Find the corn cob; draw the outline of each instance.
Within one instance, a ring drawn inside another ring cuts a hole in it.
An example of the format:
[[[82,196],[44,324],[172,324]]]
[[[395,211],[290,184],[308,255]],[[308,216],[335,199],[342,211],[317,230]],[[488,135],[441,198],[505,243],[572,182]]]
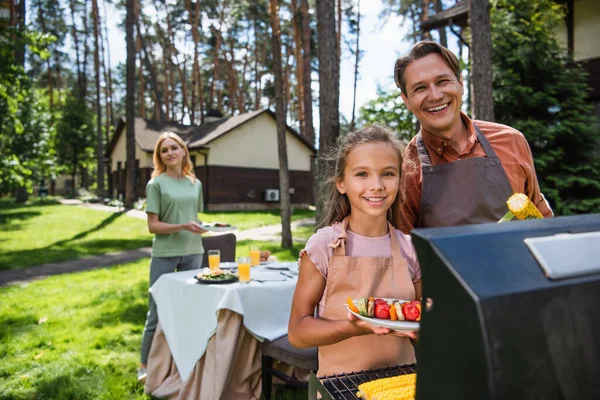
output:
[[[539,219],[543,218],[542,214],[526,195],[521,193],[515,193],[508,199],[507,204],[510,211],[516,218],[520,220],[529,219]]]
[[[371,400],[380,399],[376,396],[385,391],[396,390],[405,387],[415,386],[416,382],[416,373],[408,374],[385,378],[378,379],[364,383],[358,386],[359,391],[357,396],[367,400]]]
[[[415,396],[416,392],[416,385],[409,385],[411,386],[406,386],[399,388],[392,389],[379,392],[372,396],[372,400],[413,400]]]

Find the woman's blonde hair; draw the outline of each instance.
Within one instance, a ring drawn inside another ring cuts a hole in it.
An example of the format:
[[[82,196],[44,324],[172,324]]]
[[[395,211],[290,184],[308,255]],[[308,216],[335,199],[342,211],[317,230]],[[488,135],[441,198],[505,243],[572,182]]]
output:
[[[337,144],[328,155],[320,156],[319,166],[325,169],[325,178],[321,192],[323,208],[323,219],[319,227],[327,226],[341,221],[350,214],[351,208],[347,195],[339,192],[337,188],[337,183],[343,180],[348,154],[359,145],[370,143],[383,143],[388,144],[397,152],[399,161],[398,169],[400,175],[403,159],[403,144],[388,128],[376,124],[372,124],[358,131],[348,133],[345,137],[338,138]],[[396,228],[400,225],[397,213],[400,207],[401,196],[399,191],[394,202],[387,212],[387,220]]]
[[[165,139],[172,139],[178,143],[184,150],[185,154],[182,161],[182,174],[190,179],[193,184],[196,179],[193,166],[189,154],[188,148],[180,136],[172,132],[165,132],[160,135],[156,143],[153,155],[153,161],[154,169],[151,176],[153,178],[165,172],[167,168],[160,156],[161,145]]]

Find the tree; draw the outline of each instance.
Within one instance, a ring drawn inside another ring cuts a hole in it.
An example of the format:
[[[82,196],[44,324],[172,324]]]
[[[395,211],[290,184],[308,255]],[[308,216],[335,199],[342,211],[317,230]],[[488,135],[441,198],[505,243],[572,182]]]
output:
[[[104,169],[104,139],[102,129],[102,119],[101,92],[100,55],[100,40],[99,19],[98,0],[92,0],[93,19],[94,41],[95,46],[94,51],[94,64],[95,74],[96,96],[96,101],[95,105],[96,111],[96,118],[97,140],[96,147],[97,177],[97,194],[102,197],[105,195],[104,190],[105,192],[104,182],[105,178]]]
[[[126,183],[125,206],[130,209],[133,205],[135,194],[135,65],[136,53],[133,30],[136,18],[135,11],[135,0],[126,0],[126,45],[127,49],[126,70],[126,167]]]
[[[56,149],[59,161],[68,168],[72,179],[71,195],[76,195],[76,185],[75,185],[78,169],[87,168],[88,163],[94,158],[94,149],[96,142],[94,135],[94,119],[93,114],[86,102],[82,102],[79,94],[79,90],[76,88],[67,96],[62,117],[59,121],[57,127],[57,140],[60,144]]]
[[[304,103],[305,131],[305,136],[310,143],[315,144],[315,140],[312,109],[313,106],[311,85],[312,81],[311,75],[312,71],[311,60],[312,62],[311,41],[310,16],[308,10],[308,0],[300,0],[301,2],[303,46],[303,61],[304,65],[303,70],[303,99],[299,99]]]
[[[320,101],[319,114],[320,118],[319,143],[319,154],[325,154],[334,145],[339,135],[339,86],[340,76],[339,65],[337,56],[338,52],[335,22],[335,0],[317,0],[317,21],[318,43],[319,77],[319,97]],[[320,164],[317,168],[317,180],[315,187],[320,187],[323,182],[323,174],[327,166]],[[317,198],[317,222],[320,223],[322,204],[321,200]],[[323,193],[319,189],[316,193]]]
[[[470,90],[472,98],[473,110],[473,117],[482,120],[494,121],[494,103],[492,93],[492,45],[490,19],[489,4],[489,0],[469,0],[470,7],[469,22],[471,32],[478,32],[475,34],[471,35],[471,44],[470,48],[471,62],[471,81]]]
[[[347,11],[348,15],[350,33],[355,33],[356,37],[355,44],[355,49],[350,48],[351,52],[355,57],[354,79],[353,90],[353,98],[352,113],[350,125],[350,129],[352,132],[355,128],[355,121],[356,99],[357,84],[359,73],[359,63],[362,55],[362,51],[360,49],[360,21],[361,17],[360,10],[360,0],[358,0],[357,6],[356,17],[355,21],[352,17],[352,8],[349,7]]]
[[[278,142],[279,173],[280,193],[280,202],[282,226],[282,248],[291,248],[293,246],[290,222],[291,220],[291,206],[289,188],[289,180],[286,137],[287,132],[286,121],[286,113],[284,99],[283,77],[281,61],[281,45],[279,15],[279,7],[278,0],[270,0],[271,25],[272,33],[273,66],[275,90],[276,108],[276,118]]]
[[[416,126],[417,121],[413,114],[408,110],[398,93],[396,88],[386,90],[379,86],[377,89],[377,97],[371,100],[361,107],[359,115],[359,126],[375,123],[382,124],[392,129],[398,136],[398,138],[406,143],[411,140],[414,135],[418,130]]]
[[[492,14],[494,67],[493,72],[496,119],[521,131],[529,142],[534,158],[541,189],[557,214],[574,214],[600,211],[600,164],[596,150],[600,141],[600,129],[594,118],[584,74],[579,67],[570,61],[566,50],[557,43],[555,36],[557,26],[563,23],[564,9],[550,0],[494,0]]]

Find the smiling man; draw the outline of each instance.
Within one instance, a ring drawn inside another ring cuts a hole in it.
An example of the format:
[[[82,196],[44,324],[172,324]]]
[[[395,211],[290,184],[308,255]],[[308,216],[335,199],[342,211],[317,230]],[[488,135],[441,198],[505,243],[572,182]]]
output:
[[[403,188],[403,198],[399,219],[402,223],[400,229],[407,233],[414,227],[448,226],[489,222],[497,222],[507,211],[506,201],[515,192],[525,193],[546,218],[554,215],[540,190],[529,145],[522,133],[508,126],[495,123],[470,119],[461,109],[464,88],[458,58],[446,48],[434,42],[424,41],[416,44],[407,55],[397,60],[394,69],[394,78],[406,106],[420,120],[421,130],[406,147],[402,174]]]

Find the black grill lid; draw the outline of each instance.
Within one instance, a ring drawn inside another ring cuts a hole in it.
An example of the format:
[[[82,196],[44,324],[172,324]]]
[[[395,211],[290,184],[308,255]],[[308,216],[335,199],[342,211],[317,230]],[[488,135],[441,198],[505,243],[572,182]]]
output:
[[[412,235],[422,270],[423,297],[433,299],[433,308],[422,315],[420,337],[417,347],[417,400],[437,398],[442,392],[445,399],[600,399],[600,273],[557,280],[548,279],[523,239],[565,233],[600,232],[600,214],[588,215],[502,223],[413,230]]]

